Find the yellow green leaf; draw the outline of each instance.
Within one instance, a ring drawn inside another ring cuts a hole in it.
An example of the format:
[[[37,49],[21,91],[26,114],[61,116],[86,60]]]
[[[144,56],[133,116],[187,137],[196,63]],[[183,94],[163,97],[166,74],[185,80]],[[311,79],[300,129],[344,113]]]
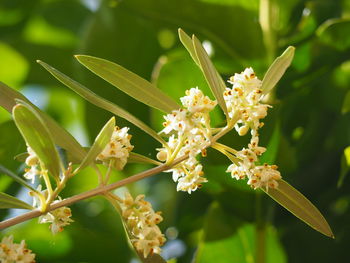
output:
[[[97,136],[94,142],[83,161],[82,162],[76,169],[73,173],[77,173],[84,168],[92,163],[96,158],[98,154],[100,154],[109,142],[110,140],[116,124],[115,123],[115,119],[113,116],[105,125]]]
[[[228,115],[226,105],[224,99],[223,94],[226,88],[225,84],[221,77],[215,68],[211,61],[209,57],[199,40],[194,36],[193,35],[192,40],[194,49],[198,58],[199,64],[200,62],[200,67],[214,95],[218,102],[218,103],[224,112],[227,117]]]
[[[201,67],[201,66],[194,48],[192,40],[180,27],[178,30],[178,32],[180,40],[189,53],[192,58],[199,67]]]
[[[165,94],[151,83],[132,72],[115,63],[100,58],[82,55],[77,55],[76,57],[78,61],[94,73],[135,99],[147,105],[160,110],[164,112],[168,113],[179,108],[181,107],[171,98]]]
[[[268,189],[268,191],[264,190],[263,191],[297,217],[303,221],[311,227],[323,234],[329,237],[334,238],[332,231],[329,225],[323,216],[317,208],[303,195],[300,192],[283,180],[279,180],[279,185],[277,189]]]
[[[13,109],[13,117],[16,125],[24,138],[26,142],[34,151],[40,160],[45,166],[48,170],[51,175],[55,178],[59,178],[60,172],[61,162],[58,153],[56,149],[51,135],[49,131],[44,123],[38,114],[30,106],[22,104],[17,104]]]
[[[42,61],[38,60],[37,62],[42,66],[49,72],[57,79],[62,83],[75,92],[91,103],[116,115],[132,123],[161,143],[164,144],[164,140],[152,129],[140,120],[135,117],[131,114],[113,103],[99,96],[85,87],[81,84],[70,78],[56,69]]]
[[[81,161],[84,157],[86,153],[82,146],[75,140],[75,138],[62,127],[53,120],[50,116],[43,112],[29,101],[26,97],[17,91],[0,82],[0,105],[9,112],[11,113],[13,108],[16,104],[16,100],[18,99],[23,101],[30,105],[40,116],[47,126],[52,133],[53,138],[56,144],[67,150],[72,158],[70,161],[77,163]]]
[[[262,90],[264,94],[266,94],[270,92],[281,78],[287,69],[290,65],[293,59],[294,55],[295,49],[293,46],[289,46],[283,53],[281,56],[277,57],[273,63],[272,63],[264,77],[262,83]]]
[[[163,164],[160,162],[150,158],[143,155],[132,152],[129,153],[128,163],[145,163],[158,165]]]
[[[4,167],[5,166],[0,165],[0,173],[4,174],[10,177],[14,180],[19,183],[23,186],[31,190],[32,191],[37,192],[37,190],[35,189],[24,180],[20,177],[15,174],[11,171]]]
[[[25,209],[32,210],[33,208],[32,206],[20,200],[15,197],[9,195],[2,192],[0,192],[0,209],[16,208],[17,209]]]

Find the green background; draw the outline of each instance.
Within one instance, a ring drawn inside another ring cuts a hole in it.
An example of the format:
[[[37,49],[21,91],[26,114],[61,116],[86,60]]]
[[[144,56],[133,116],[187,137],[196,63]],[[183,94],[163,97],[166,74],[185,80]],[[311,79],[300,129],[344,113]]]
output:
[[[333,229],[336,239],[332,240],[313,230],[265,195],[258,195],[242,182],[237,182],[224,172],[229,164],[227,160],[212,150],[208,150],[204,171],[209,181],[202,189],[191,194],[176,191],[176,186],[167,172],[129,186],[134,194],[145,193],[157,211],[162,209],[164,220],[159,226],[167,234],[169,242],[163,250],[170,257],[176,257],[178,262],[248,262],[255,262],[255,229],[257,225],[257,205],[263,207],[261,212],[266,240],[266,262],[346,262],[348,258],[350,203],[349,155],[347,163],[343,152],[350,142],[350,2],[345,0],[284,1],[230,0],[137,0],[112,1],[36,0],[0,0],[0,81],[20,91],[68,130],[85,146],[89,146],[111,114],[88,103],[59,83],[35,61],[39,58],[85,85],[96,93],[116,103],[156,129],[161,130],[161,114],[125,95],[84,68],[74,59],[73,54],[87,54],[111,60],[155,83],[158,87],[178,101],[186,89],[198,86],[209,95],[209,90],[203,76],[178,39],[176,30],[180,27],[211,45],[213,52],[211,58],[224,79],[252,65],[261,80],[272,60],[291,45],[297,47],[293,63],[279,83],[271,100],[272,107],[261,131],[261,144],[268,147],[264,160],[278,165],[283,178],[299,190],[320,209]],[[28,245],[37,255],[37,262],[130,262],[134,255],[128,246],[118,215],[104,199],[97,197],[72,205],[74,223],[56,236],[52,236],[47,225],[38,225],[35,219],[2,231],[0,236],[13,234],[16,240],[26,239]],[[24,166],[12,157],[25,151],[25,145],[9,114],[0,108],[0,163],[21,176]],[[118,126],[129,126],[135,152],[154,157],[157,142],[128,122],[117,117]],[[97,185],[97,179],[92,170],[87,169],[71,180],[61,196],[65,197],[79,193]],[[23,198],[27,195],[20,186],[4,175],[0,175],[0,190]],[[113,180],[124,178],[150,166],[128,165],[124,171],[113,175]],[[223,142],[240,148],[248,140],[231,133],[223,137]],[[222,125],[222,115],[218,110],[214,115],[213,124]],[[0,210],[1,219],[13,216],[15,211]],[[266,10],[271,18],[261,27],[259,12],[266,18]]]

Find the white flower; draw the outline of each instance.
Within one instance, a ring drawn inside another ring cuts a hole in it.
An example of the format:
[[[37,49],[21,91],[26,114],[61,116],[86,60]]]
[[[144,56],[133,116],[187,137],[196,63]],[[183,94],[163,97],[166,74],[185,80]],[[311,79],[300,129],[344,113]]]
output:
[[[126,192],[124,200],[120,202],[122,210],[122,216],[124,220],[128,230],[131,236],[131,241],[138,252],[139,251],[146,259],[149,254],[158,253],[159,255],[161,251],[160,247],[164,244],[166,240],[164,236],[157,225],[163,220],[159,212],[154,212],[154,211],[150,203],[144,200],[144,195],[138,195],[134,200],[130,193]]]
[[[190,90],[186,90],[186,96],[185,96],[181,98],[180,99],[184,107],[188,109],[191,113],[200,112],[208,112],[212,110],[215,107],[217,103],[216,101],[212,101],[208,96],[204,96],[203,92],[197,87],[195,88],[191,88]]]
[[[194,128],[190,117],[191,113],[189,111],[182,109],[178,109],[180,110],[173,110],[172,113],[168,114],[164,116],[165,122],[163,122],[163,126],[165,127],[161,132],[168,134],[173,131],[180,133],[178,134],[182,134]]]
[[[22,240],[20,244],[13,243],[13,237],[11,234],[11,236],[3,238],[0,244],[0,262],[3,263],[35,263],[35,254],[31,253],[32,251],[28,249],[27,248],[24,240]]]
[[[226,172],[230,172],[231,173],[231,177],[237,179],[235,180],[245,179],[247,172],[247,170],[241,165],[237,165],[233,163],[227,168]]]
[[[198,164],[193,168],[192,169],[187,171],[183,176],[178,179],[177,191],[185,191],[191,194],[191,192],[201,187],[203,183],[207,182],[207,178],[203,177],[204,174],[202,170],[202,165]]]
[[[248,178],[247,184],[255,189],[264,187],[267,191],[269,187],[270,188],[278,188],[278,181],[282,178],[279,171],[277,171],[277,166],[264,164],[263,166],[256,166],[255,163],[259,160],[258,157],[259,156],[266,151],[266,148],[258,146],[259,141],[258,134],[255,130],[252,130],[252,137],[248,145],[248,149],[243,148],[242,150],[237,152],[234,156],[238,159],[237,163],[234,163],[229,166],[226,171],[227,172],[231,173],[231,177],[238,180]]]
[[[237,74],[237,73],[232,77],[231,77],[229,82],[233,85],[232,88],[226,88],[224,95],[224,99],[229,113],[229,117],[232,118],[235,116],[239,118],[235,127],[235,128],[241,137],[246,134],[249,128],[253,130],[257,130],[261,126],[260,119],[264,118],[267,114],[267,109],[272,106],[259,103],[263,99],[261,87],[261,82],[256,76],[252,68],[246,68],[243,73]]]
[[[72,216],[70,208],[66,207],[62,207],[57,209],[56,209],[46,214],[39,217],[39,223],[51,223],[50,228],[53,234],[55,234],[63,231],[63,227],[68,226],[71,222],[75,222],[70,218]]]
[[[36,154],[32,149],[31,147],[27,146],[27,151],[29,155],[28,156],[25,161],[26,165],[30,167],[31,168],[25,168],[25,172],[24,177],[27,179],[32,181],[33,184],[35,181],[36,176],[40,175],[41,173],[39,166],[40,163],[38,158]]]
[[[272,188],[274,189],[278,187],[278,181],[282,178],[279,171],[277,170],[277,166],[275,165],[269,165],[265,164],[262,166],[256,166],[252,171],[252,175],[250,179],[248,181],[248,185],[255,189],[260,188],[258,187],[262,188],[264,187],[268,192],[268,188]]]
[[[114,167],[119,170],[122,170],[127,162],[129,155],[133,148],[133,145],[130,144],[131,135],[128,134],[129,128],[125,127],[121,129],[116,126],[114,130],[110,142],[106,146],[102,152],[98,155],[97,160],[100,160],[107,164],[110,160],[114,160]]]

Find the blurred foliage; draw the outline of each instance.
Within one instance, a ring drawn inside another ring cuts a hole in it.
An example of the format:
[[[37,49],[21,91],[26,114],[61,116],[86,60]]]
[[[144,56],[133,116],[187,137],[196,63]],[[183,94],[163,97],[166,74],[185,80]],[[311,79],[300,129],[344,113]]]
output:
[[[261,132],[261,145],[270,145],[265,160],[277,163],[284,178],[309,198],[322,212],[334,230],[335,240],[324,237],[297,219],[266,196],[262,196],[261,220],[265,221],[266,262],[346,262],[349,240],[350,199],[349,156],[345,150],[350,144],[350,6],[347,0],[269,0],[263,1],[249,0],[105,0],[0,0],[0,80],[23,93],[36,105],[47,112],[72,133],[85,146],[90,145],[111,114],[86,102],[64,87],[34,62],[42,59],[85,85],[99,95],[116,103],[156,129],[160,129],[161,115],[129,97],[81,67],[73,58],[73,54],[85,54],[112,60],[158,85],[158,87],[178,101],[186,89],[198,86],[210,95],[206,82],[177,37],[177,29],[181,26],[187,33],[194,33],[212,48],[212,61],[225,79],[251,65],[261,79],[274,57],[279,56],[288,45],[296,46],[295,60],[279,83],[274,96],[269,98],[273,106]],[[205,171],[209,181],[202,189],[192,194],[177,193],[168,173],[133,184],[130,189],[136,193],[145,193],[156,209],[162,210],[165,220],[160,226],[167,234],[169,241],[164,250],[165,256],[178,258],[176,262],[189,262],[195,257],[197,262],[209,262],[221,260],[225,262],[254,262],[256,229],[258,229],[256,205],[260,197],[242,182],[233,181],[225,171],[229,161],[210,150],[205,161]],[[108,203],[99,197],[72,205],[74,223],[62,233],[52,237],[47,225],[37,225],[35,220],[4,230],[1,235],[13,233],[17,240],[25,238],[30,248],[37,254],[38,262],[129,262],[134,255],[129,249],[119,217]],[[23,173],[23,165],[12,157],[25,151],[25,145],[8,113],[0,108],[0,163],[18,174]],[[116,118],[118,126],[130,125],[136,152],[153,156],[159,143],[126,121]],[[63,193],[64,197],[81,192],[97,185],[97,180],[88,168],[70,183]],[[1,175],[0,180],[1,191],[21,197],[26,196],[18,184]],[[147,168],[143,166],[130,165],[121,173],[115,173],[111,179],[116,180]],[[241,147],[246,139],[235,137],[230,133],[222,139],[229,144]],[[265,14],[261,8],[268,8],[268,25],[261,28],[259,14]],[[213,114],[214,124],[219,125],[224,115],[218,111]],[[1,219],[14,215],[15,211],[0,210]]]

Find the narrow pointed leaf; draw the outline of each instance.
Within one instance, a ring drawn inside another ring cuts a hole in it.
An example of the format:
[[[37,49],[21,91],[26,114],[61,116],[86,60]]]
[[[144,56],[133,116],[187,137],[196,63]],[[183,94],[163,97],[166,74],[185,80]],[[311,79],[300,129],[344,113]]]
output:
[[[79,62],[94,73],[124,92],[139,101],[147,105],[155,108],[167,113],[169,113],[173,110],[180,108],[180,106],[171,98],[165,94],[151,83],[119,65],[104,59],[90,56],[78,55],[76,57]]]
[[[200,67],[202,67],[201,66],[194,48],[192,40],[180,27],[178,30],[178,32],[180,40],[189,53],[192,58],[196,64]]]
[[[267,194],[277,202],[301,220],[316,230],[325,235],[329,237],[334,238],[332,231],[329,225],[323,216],[317,208],[303,195],[300,192],[283,180],[279,180],[279,185],[277,189],[270,189],[267,191],[263,191]]]
[[[350,169],[350,146],[349,146],[344,149],[343,155],[341,159],[341,166],[340,175],[337,183],[337,187],[340,188],[342,186],[347,174],[349,173]]]
[[[43,112],[29,101],[27,98],[17,91],[0,82],[0,105],[9,112],[11,113],[13,108],[16,104],[16,99],[19,99],[27,103],[32,106],[44,121],[47,126],[52,133],[53,138],[56,144],[67,150],[72,157],[71,161],[75,163],[79,162],[83,159],[85,155],[85,151],[81,145],[76,141],[74,137],[52,119],[50,116]]]
[[[20,177],[15,174],[11,171],[4,167],[5,166],[0,165],[0,173],[2,173],[10,177],[17,182],[23,186],[31,190],[32,191],[37,192],[37,190],[35,189],[24,180]]]
[[[100,154],[109,142],[111,138],[113,131],[115,127],[115,119],[116,118],[112,117],[101,130],[97,137],[96,138],[94,143],[91,147],[83,161],[75,171],[75,173],[77,173],[92,163],[96,158],[98,154]]]
[[[54,144],[50,133],[40,117],[33,109],[27,106],[22,104],[17,104],[13,109],[13,114],[14,120],[17,126],[28,145],[32,148],[37,155],[40,160],[45,166],[53,177],[59,178],[60,170],[60,161],[59,156]]]
[[[32,210],[33,208],[32,206],[22,201],[15,197],[14,197],[2,192],[0,192],[0,209],[16,208],[19,209],[27,209]]]
[[[199,40],[198,40],[194,35],[192,39],[194,48],[200,64],[200,68],[201,68],[207,82],[208,82],[209,86],[218,102],[218,103],[224,112],[227,117],[228,115],[226,105],[224,99],[223,94],[226,88],[225,84],[223,80],[215,68],[211,61],[209,57]]]
[[[157,161],[143,155],[132,152],[129,153],[128,163],[145,163],[158,165],[162,164],[161,162]]]
[[[57,79],[62,83],[88,101],[93,104],[114,114],[132,123],[151,136],[163,144],[164,140],[154,130],[128,112],[111,102],[99,96],[88,89],[84,86],[60,72],[56,69],[42,61],[36,61],[41,65]]]
[[[287,69],[290,65],[293,59],[294,55],[295,49],[293,46],[289,46],[283,53],[283,54],[275,59],[275,60],[269,68],[264,77],[262,83],[262,88],[263,94],[266,94],[270,92],[275,86],[281,78]]]

